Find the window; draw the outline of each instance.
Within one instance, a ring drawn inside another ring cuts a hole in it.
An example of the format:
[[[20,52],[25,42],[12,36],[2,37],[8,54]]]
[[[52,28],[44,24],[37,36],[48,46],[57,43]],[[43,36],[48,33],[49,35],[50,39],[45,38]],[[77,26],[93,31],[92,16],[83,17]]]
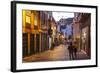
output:
[[[31,21],[30,18],[31,20],[30,16],[26,16],[26,23],[29,23],[30,25]]]
[[[37,20],[38,20],[36,15],[34,18],[34,25],[37,26]]]
[[[37,30],[38,28],[38,18],[36,14],[34,17],[34,29]]]

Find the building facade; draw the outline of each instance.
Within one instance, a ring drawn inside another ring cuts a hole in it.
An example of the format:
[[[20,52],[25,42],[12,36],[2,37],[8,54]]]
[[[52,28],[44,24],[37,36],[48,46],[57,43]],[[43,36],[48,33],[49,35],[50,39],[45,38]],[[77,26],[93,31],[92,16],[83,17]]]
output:
[[[73,28],[73,34],[74,32],[73,37],[75,38],[79,38],[80,44],[80,50],[84,50],[85,52],[89,57],[90,59],[91,57],[91,46],[90,48],[91,44],[91,35],[90,37],[91,31],[90,29],[91,25],[91,14],[89,13],[75,13],[74,19],[73,23],[74,22],[73,26],[75,29],[75,27],[78,29],[74,30]]]
[[[76,41],[77,41],[78,47],[79,52],[81,50],[80,47],[80,24],[78,18],[79,13],[78,15],[78,13],[74,13],[74,17],[72,26],[73,28],[73,40]]]
[[[47,14],[44,12],[37,11],[31,10],[23,10],[22,13],[22,36],[23,40],[21,41],[23,41],[22,46],[23,44],[23,57],[24,57],[38,53],[43,51],[48,50],[48,41],[49,41],[47,36],[48,34],[48,23]]]
[[[48,20],[49,22],[48,26],[49,25],[48,31],[49,43],[49,49],[53,49],[52,45],[53,46],[54,45],[56,36],[57,30],[56,22],[51,13],[50,12],[48,13],[49,15],[48,19],[50,20]]]
[[[23,58],[37,53],[42,52],[43,52],[50,49],[52,45],[52,42],[53,44],[56,36],[56,23],[52,15],[52,12],[45,11],[41,11],[27,10],[22,10],[22,39],[23,37],[22,41],[23,53]],[[49,31],[50,29],[50,33]]]
[[[49,42],[48,33],[48,29],[49,25],[47,24],[49,24],[48,17],[48,12],[44,11],[40,11],[40,17],[41,21],[40,19],[41,23],[41,31],[42,29],[41,36],[41,51],[45,51],[49,49]]]

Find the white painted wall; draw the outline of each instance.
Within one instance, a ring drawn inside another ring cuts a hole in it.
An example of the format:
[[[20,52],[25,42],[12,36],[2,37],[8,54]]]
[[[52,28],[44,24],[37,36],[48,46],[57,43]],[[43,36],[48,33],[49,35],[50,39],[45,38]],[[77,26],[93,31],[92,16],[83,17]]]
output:
[[[10,57],[11,59],[10,54],[11,53],[10,50],[11,52],[10,44],[11,46],[10,42],[11,38],[10,40],[10,33],[11,35],[10,31],[11,27],[10,29],[10,1],[12,0],[1,0],[0,3],[0,73],[11,73],[10,70]],[[58,3],[73,4],[81,4],[85,5],[83,4],[90,5],[98,5],[100,9],[100,6],[100,0],[26,0],[29,1],[35,1],[40,2],[38,1],[43,2],[41,1],[56,3],[56,2]],[[44,71],[39,71],[35,73],[99,73],[100,71],[100,67],[96,68],[91,68],[73,69],[60,70]],[[100,46],[99,44],[99,49],[98,47],[99,53],[100,51]],[[100,65],[100,58],[99,56],[99,67]],[[99,19],[97,20],[100,20],[100,19],[100,17],[97,18]],[[98,25],[98,28],[100,27],[100,25]],[[100,34],[97,36],[100,37]],[[30,73],[34,73],[32,72],[27,72]],[[100,11],[99,9],[99,12],[98,13],[100,13]],[[100,24],[100,21],[99,22],[98,24]],[[100,30],[99,28],[98,30],[100,31]],[[99,41],[100,39],[100,38],[98,39]],[[100,41],[98,43],[100,44]],[[100,53],[99,54],[98,55],[100,56]],[[100,15],[100,14],[99,15],[97,15],[100,16]],[[23,71],[22,73],[24,73]]]

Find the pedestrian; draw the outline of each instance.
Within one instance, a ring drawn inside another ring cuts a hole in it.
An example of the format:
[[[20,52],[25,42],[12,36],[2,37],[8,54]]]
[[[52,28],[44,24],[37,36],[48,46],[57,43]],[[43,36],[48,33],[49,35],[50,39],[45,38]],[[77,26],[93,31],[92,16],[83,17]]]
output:
[[[70,42],[68,47],[69,55],[69,59],[72,60],[74,59],[73,51],[73,47],[72,42]]]
[[[77,53],[78,45],[76,41],[74,41],[73,48],[74,59],[77,59]]]
[[[57,40],[58,39],[54,38],[54,43],[56,47]]]
[[[64,44],[66,48],[68,48],[67,45],[67,39],[65,37],[64,42]]]
[[[54,50],[55,45],[54,41],[51,46],[51,50]]]

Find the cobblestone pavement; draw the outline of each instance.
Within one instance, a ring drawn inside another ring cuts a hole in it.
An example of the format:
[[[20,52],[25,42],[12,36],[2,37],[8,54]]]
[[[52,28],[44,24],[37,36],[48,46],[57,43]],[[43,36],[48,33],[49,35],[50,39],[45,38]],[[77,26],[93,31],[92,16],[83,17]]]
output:
[[[63,45],[58,45],[60,46],[57,46],[53,49],[55,50],[49,50],[44,52],[38,53],[34,55],[30,56],[24,58],[23,60],[24,64],[26,62],[32,62],[45,61],[59,61],[70,60],[69,57],[69,53],[67,48]],[[88,59],[89,57],[82,51],[78,52],[77,53],[77,59],[74,60],[79,60]]]

